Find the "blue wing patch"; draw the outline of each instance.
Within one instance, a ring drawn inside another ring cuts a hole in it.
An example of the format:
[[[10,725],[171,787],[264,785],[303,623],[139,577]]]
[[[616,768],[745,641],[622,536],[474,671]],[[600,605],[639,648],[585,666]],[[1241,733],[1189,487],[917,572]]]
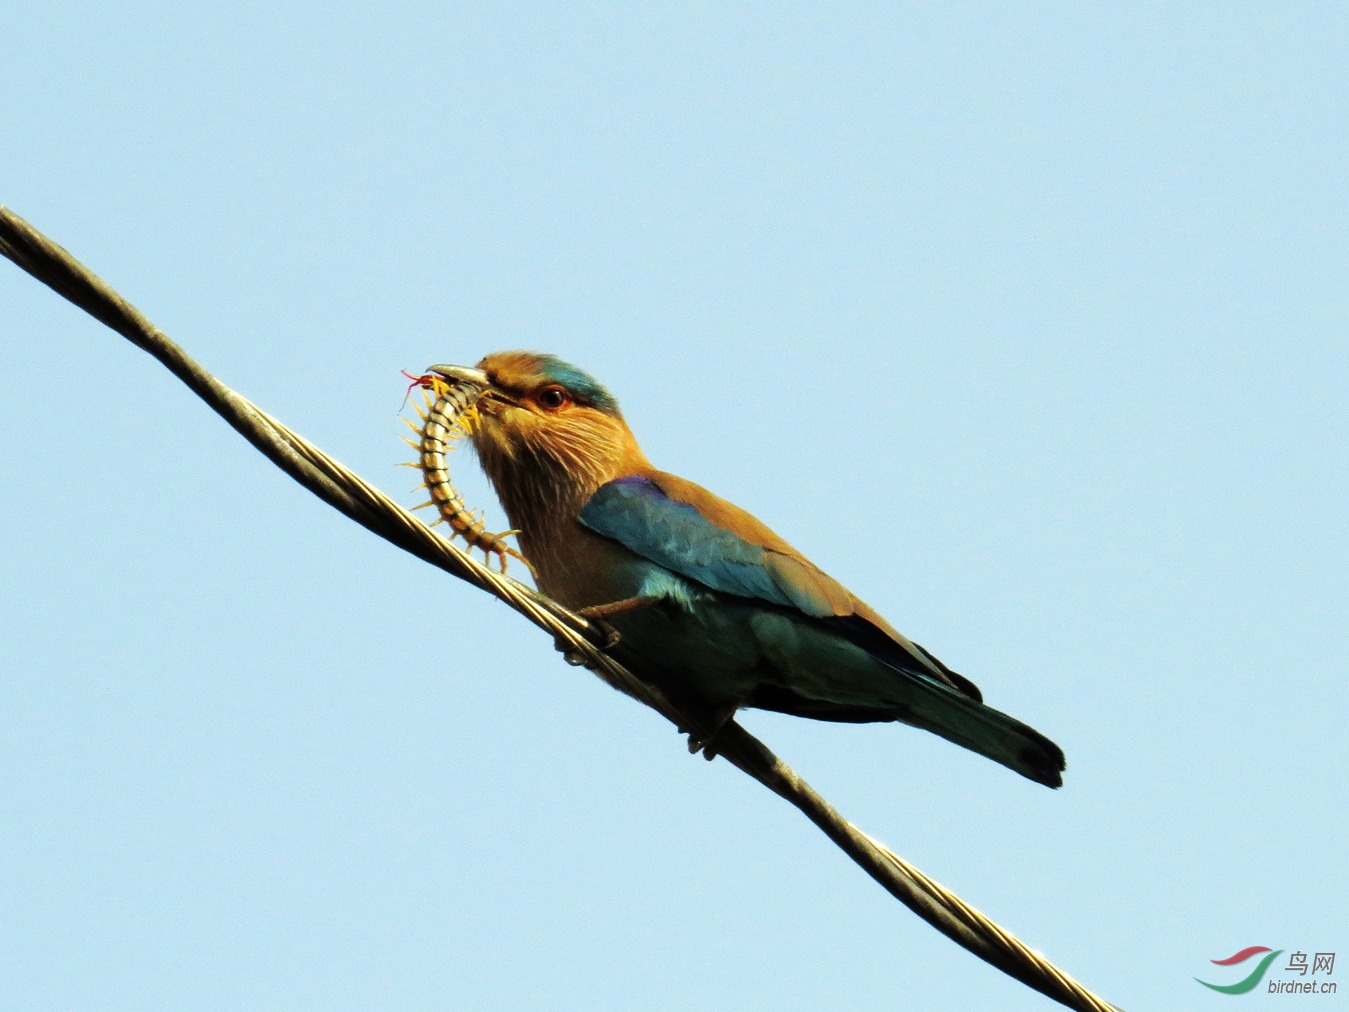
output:
[[[715,591],[758,600],[792,609],[823,622],[828,629],[900,672],[933,681],[979,701],[982,696],[972,682],[949,669],[920,646],[882,628],[854,610],[842,611],[831,599],[830,580],[803,560],[753,543],[707,519],[695,505],[671,497],[649,477],[629,476],[601,485],[578,514],[582,525],[619,543],[656,566]],[[848,592],[835,585],[835,596]]]
[[[801,602],[775,579],[777,553],[772,553],[707,520],[695,506],[672,499],[649,478],[634,476],[614,480],[600,487],[582,509],[579,518],[582,524],[599,534],[614,539],[638,555],[713,590],[790,607],[801,607]]]

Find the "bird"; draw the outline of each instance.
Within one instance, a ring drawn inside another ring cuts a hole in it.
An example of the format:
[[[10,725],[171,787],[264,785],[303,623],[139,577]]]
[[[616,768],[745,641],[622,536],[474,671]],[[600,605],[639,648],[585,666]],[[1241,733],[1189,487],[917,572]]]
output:
[[[540,591],[611,632],[611,646],[621,642],[682,687],[704,713],[715,731],[689,743],[712,758],[716,732],[741,708],[757,708],[826,721],[857,723],[895,721],[925,729],[1048,787],[1062,786],[1063,750],[1045,735],[985,703],[978,687],[911,640],[751,514],[687,479],[656,469],[642,450],[611,392],[589,373],[551,354],[505,350],[488,355],[475,366],[435,365],[428,370],[452,383],[471,383],[483,388],[470,434],[472,447],[509,520]]]

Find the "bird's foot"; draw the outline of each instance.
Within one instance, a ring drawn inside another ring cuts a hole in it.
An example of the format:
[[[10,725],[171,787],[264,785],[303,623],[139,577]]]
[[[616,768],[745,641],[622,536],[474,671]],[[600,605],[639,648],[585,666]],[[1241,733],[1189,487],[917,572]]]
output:
[[[588,619],[589,623],[603,638],[603,642],[595,644],[596,648],[606,653],[618,644],[621,640],[621,636],[615,628],[603,618],[592,618]],[[582,652],[560,637],[556,637],[554,641],[554,647],[563,654],[564,661],[573,666],[582,666],[591,667],[590,663]]]
[[[616,608],[612,605],[602,605],[578,609],[576,614],[586,619],[592,629],[602,637],[602,642],[594,645],[600,650],[606,653],[621,642],[622,636],[607,619],[605,615],[620,613],[636,606],[626,601],[617,603],[624,606]],[[559,636],[554,642],[555,649],[562,653],[565,661],[574,666],[590,666],[583,654]]]
[[[590,623],[603,637],[603,642],[595,645],[597,649],[607,652],[621,641],[621,635],[605,620],[591,618]],[[573,645],[561,637],[555,637],[554,642],[555,649],[562,653],[564,660],[572,666],[583,666],[590,667],[590,663],[582,652]]]
[[[696,755],[701,751],[705,759],[710,762],[717,757],[716,743],[717,733],[715,732],[705,737],[700,737],[694,732],[689,732],[688,749],[690,753]]]
[[[584,666],[588,667],[589,663],[583,654],[573,648],[560,639],[556,639],[554,643],[555,649],[562,653],[564,661],[571,666]]]
[[[659,598],[639,596],[612,602],[580,608],[576,613],[587,620],[604,638],[604,642],[600,645],[600,650],[609,651],[621,641],[621,635],[607,619],[611,616],[618,615],[651,605]]]
[[[586,615],[584,608],[579,614],[586,618],[590,623],[603,637],[603,641],[600,645],[600,649],[607,652],[618,644],[623,639],[614,626],[603,617]]]
[[[688,734],[688,747],[690,754],[697,754],[701,751],[706,761],[711,761],[719,755],[718,740],[723,730],[733,717],[737,707],[732,705],[715,714],[710,724],[711,729],[701,733],[699,731],[681,727],[679,732]]]

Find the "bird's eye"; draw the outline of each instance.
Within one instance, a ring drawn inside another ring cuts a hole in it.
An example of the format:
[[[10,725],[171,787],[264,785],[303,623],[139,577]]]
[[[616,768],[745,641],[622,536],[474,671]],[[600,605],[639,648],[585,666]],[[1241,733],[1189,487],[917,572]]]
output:
[[[557,410],[570,403],[570,398],[565,389],[559,386],[554,385],[543,388],[537,395],[536,400],[544,409]]]

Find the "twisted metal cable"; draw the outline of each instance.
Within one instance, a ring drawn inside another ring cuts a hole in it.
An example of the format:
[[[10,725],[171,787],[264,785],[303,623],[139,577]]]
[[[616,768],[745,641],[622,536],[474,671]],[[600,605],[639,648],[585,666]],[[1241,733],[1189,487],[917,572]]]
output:
[[[632,672],[651,670],[625,643],[602,650],[603,638],[585,619],[530,588],[482,564],[330,456],[212,376],[114,290],[63,249],[6,208],[0,206],[0,254],[156,358],[271,461],[323,501],[399,548],[492,594],[554,637],[557,646],[613,686],[647,704],[683,730],[701,739],[714,730],[698,717],[696,709],[679,707],[679,685],[657,684]],[[996,968],[1066,1006],[1084,1012],[1119,1012],[1013,935],[846,820],[768,748],[733,720],[716,734],[717,753],[796,807],[885,889],[938,930]]]

